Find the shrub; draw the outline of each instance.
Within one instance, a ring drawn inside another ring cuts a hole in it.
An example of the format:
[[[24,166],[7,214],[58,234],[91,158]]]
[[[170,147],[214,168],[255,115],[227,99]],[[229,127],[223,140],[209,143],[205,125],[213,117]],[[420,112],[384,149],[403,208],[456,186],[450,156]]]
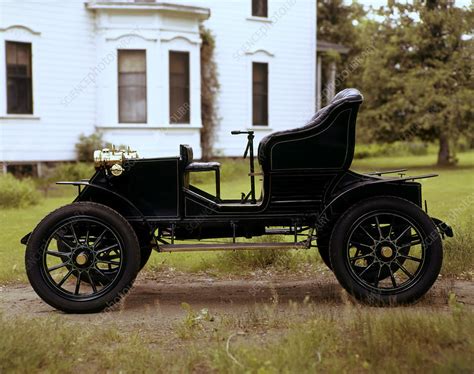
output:
[[[81,134],[79,138],[79,142],[76,144],[76,148],[77,160],[83,162],[93,162],[93,155],[94,151],[104,148],[105,145],[101,133],[95,133],[88,136]]]
[[[77,181],[83,179],[89,179],[92,175],[94,171],[94,166],[90,163],[78,162],[76,163],[68,163],[60,164],[54,168],[51,178],[53,182],[62,180],[63,181]]]
[[[18,180],[12,174],[7,174],[0,177],[0,208],[21,208],[35,205],[40,201],[41,195],[36,189],[33,181],[29,179]]]

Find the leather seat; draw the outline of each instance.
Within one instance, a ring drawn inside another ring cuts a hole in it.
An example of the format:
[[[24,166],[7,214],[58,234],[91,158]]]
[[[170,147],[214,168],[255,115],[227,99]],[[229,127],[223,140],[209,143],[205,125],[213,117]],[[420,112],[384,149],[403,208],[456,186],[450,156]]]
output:
[[[220,168],[221,164],[218,162],[193,162],[193,152],[192,148],[188,145],[180,145],[180,155],[184,165],[184,169],[190,171],[212,171]]]
[[[356,89],[350,88],[339,92],[328,105],[317,112],[305,126],[272,133],[261,139],[258,150],[258,159],[260,164],[265,172],[270,171],[301,169],[329,169],[348,168],[352,161],[355,143],[355,126],[358,109],[363,100],[362,94]]]
[[[218,162],[193,162],[193,151],[191,146],[182,144],[180,147],[180,156],[182,163],[185,172],[199,172],[214,171],[216,175],[216,197],[219,201],[220,197],[220,168],[221,164]],[[189,185],[189,173],[185,173],[185,186],[188,187]]]

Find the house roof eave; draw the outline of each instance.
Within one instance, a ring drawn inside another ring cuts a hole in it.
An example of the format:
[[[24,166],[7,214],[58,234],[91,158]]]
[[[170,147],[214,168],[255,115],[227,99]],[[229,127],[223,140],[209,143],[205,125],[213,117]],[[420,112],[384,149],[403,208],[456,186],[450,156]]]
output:
[[[141,10],[153,11],[172,12],[197,16],[201,20],[207,20],[210,16],[210,9],[208,8],[161,2],[136,2],[112,1],[96,1],[92,0],[85,3],[86,8],[92,10],[128,10],[132,11]]]

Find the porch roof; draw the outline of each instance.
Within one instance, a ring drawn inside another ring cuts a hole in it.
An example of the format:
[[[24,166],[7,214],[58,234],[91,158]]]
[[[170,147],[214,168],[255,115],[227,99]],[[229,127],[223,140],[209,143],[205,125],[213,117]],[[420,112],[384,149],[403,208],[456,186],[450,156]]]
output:
[[[321,52],[334,51],[338,52],[342,54],[347,54],[349,51],[351,49],[343,45],[323,40],[318,40],[317,43],[317,52]]]

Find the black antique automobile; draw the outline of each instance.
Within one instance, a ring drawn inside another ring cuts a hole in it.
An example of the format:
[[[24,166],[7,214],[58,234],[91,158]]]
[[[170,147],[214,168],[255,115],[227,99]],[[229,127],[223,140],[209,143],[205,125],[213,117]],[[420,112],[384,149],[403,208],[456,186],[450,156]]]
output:
[[[334,273],[341,285],[357,299],[370,304],[383,305],[413,302],[425,294],[436,280],[442,264],[442,237],[453,235],[451,228],[438,219],[430,217],[422,208],[421,184],[414,180],[436,175],[408,176],[392,176],[401,170],[360,174],[350,170],[355,144],[356,116],[364,97],[355,89],[346,89],[336,95],[330,104],[317,112],[305,126],[270,134],[260,142],[257,155],[261,173],[254,171],[253,131],[233,131],[233,135],[246,134],[248,141],[244,156],[250,159],[250,192],[235,200],[222,199],[220,195],[220,163],[195,162],[190,146],[181,145],[180,157],[141,159],[134,152],[104,150],[95,152],[96,172],[89,181],[60,182],[78,186],[79,192],[74,202],[49,214],[21,241],[26,245],[26,269],[31,284],[40,297],[55,308],[76,313],[97,312],[118,301],[127,293],[139,271],[146,263],[153,248],[160,252],[208,250],[292,249],[317,247],[325,263]],[[209,194],[190,183],[190,174],[203,171],[215,172],[216,179],[216,194]],[[281,242],[255,243],[240,239],[274,234],[287,239]],[[263,175],[263,191],[256,191],[254,178]],[[209,243],[204,239],[227,238],[224,243]]]

